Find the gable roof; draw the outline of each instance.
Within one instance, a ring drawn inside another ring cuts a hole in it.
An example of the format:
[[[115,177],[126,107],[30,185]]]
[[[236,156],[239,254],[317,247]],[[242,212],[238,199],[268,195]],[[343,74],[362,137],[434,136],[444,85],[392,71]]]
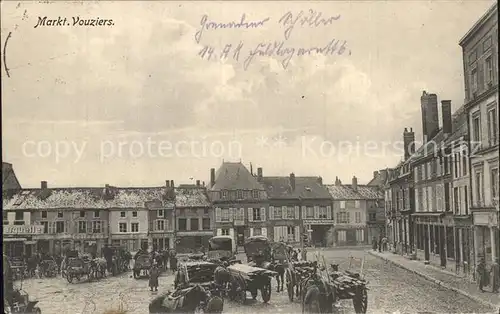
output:
[[[296,199],[300,198],[307,199],[332,199],[326,188],[318,182],[318,177],[295,177],[295,190],[292,190],[289,177],[263,177],[263,184],[270,199]]]
[[[155,201],[161,201],[164,206],[173,205],[173,201],[167,197],[167,191],[165,187],[123,188],[111,187],[110,192],[114,197],[107,196],[105,188],[51,188],[46,190],[38,189],[25,189],[13,196],[3,208],[9,210],[20,209],[99,209],[122,208],[146,208],[146,202]]]
[[[241,162],[223,162],[220,168],[216,171],[215,178],[215,182],[214,186],[209,189],[212,190],[263,190],[263,187]]]
[[[2,190],[14,190],[21,189],[21,186],[17,178],[13,169],[12,164],[4,162],[2,162]]]
[[[210,207],[211,205],[205,188],[193,186],[194,187],[185,186],[175,188],[175,196],[176,194],[175,203],[176,207]]]
[[[334,200],[368,200],[383,199],[384,197],[383,193],[379,188],[374,186],[360,185],[357,186],[357,190],[353,189],[352,185],[327,185],[327,188],[331,196]]]
[[[370,181],[369,182],[367,185],[368,186],[381,186],[385,184],[389,178],[389,169],[382,169],[377,172],[377,176]]]

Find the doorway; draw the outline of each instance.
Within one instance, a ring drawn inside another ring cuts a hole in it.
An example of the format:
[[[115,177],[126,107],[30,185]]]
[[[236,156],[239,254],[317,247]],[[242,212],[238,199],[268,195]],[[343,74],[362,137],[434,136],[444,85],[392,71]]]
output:
[[[237,228],[236,226],[237,241],[237,245],[240,246],[244,246],[244,240],[245,236],[244,235],[245,231],[245,227],[243,226],[238,226]]]
[[[326,247],[326,244],[327,234],[330,227],[329,225],[311,225],[312,232],[311,235],[311,239],[314,245],[318,247]]]

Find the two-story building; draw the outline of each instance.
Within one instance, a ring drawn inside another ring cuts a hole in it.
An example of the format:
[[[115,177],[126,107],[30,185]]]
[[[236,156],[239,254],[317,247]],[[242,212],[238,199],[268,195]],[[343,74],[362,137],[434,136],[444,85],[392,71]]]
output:
[[[103,245],[108,242],[108,213],[104,204],[102,188],[49,188],[46,181],[42,181],[40,189],[24,189],[19,194],[15,195],[5,208],[9,212],[15,212],[16,224],[30,224],[36,226],[41,226],[30,239],[24,241],[33,245],[27,251],[37,250],[59,255],[66,249],[77,249],[89,252],[95,251],[99,252]],[[23,223],[18,222],[22,212],[25,218]]]
[[[160,206],[165,209],[171,201],[171,196],[166,186],[158,187],[122,188],[106,185],[105,192],[106,206],[109,210],[110,237],[112,245],[120,245],[126,247],[130,252],[135,252],[141,249],[152,249],[152,242],[149,238],[149,221],[150,209],[147,207],[156,208]],[[158,204],[153,206],[149,204]]]
[[[498,99],[498,6],[496,2],[474,25],[465,35],[459,43],[462,48],[465,85],[465,109],[467,113],[470,145],[471,208],[475,230],[475,260],[484,255],[488,264],[500,256],[499,207],[498,203],[499,191],[499,150]]]
[[[149,246],[155,250],[173,249],[175,246],[175,188],[173,180],[166,180],[165,193],[163,200],[155,200],[146,202],[146,208],[148,208],[149,215],[148,220],[149,224],[148,237]]]
[[[258,168],[257,176],[255,176],[240,162],[224,162],[217,171],[212,167],[210,174],[210,183],[208,189],[208,194],[215,210],[215,235],[228,235],[234,238],[234,246],[240,247],[244,245],[244,238],[255,235],[268,235],[267,213],[268,209],[268,200],[266,191],[262,183],[263,173],[262,168]]]
[[[326,188],[323,184],[321,177],[298,177],[292,172],[288,177],[264,177],[263,181],[269,200],[269,230],[268,237],[276,242],[283,241],[296,245],[300,244],[301,236],[305,231],[310,230],[310,240],[318,246],[326,246],[332,238],[333,228],[333,223],[331,202],[331,198]]]
[[[383,194],[377,187],[362,185],[358,185],[357,178],[353,176],[351,185],[344,185],[337,177],[334,185],[328,185],[327,187],[333,203],[333,215],[335,223],[334,232],[335,235],[334,246],[346,246],[365,245],[369,243],[367,237],[367,205],[368,201],[375,201],[383,198]]]
[[[195,185],[181,185],[175,189],[175,208],[176,230],[176,251],[179,253],[190,253],[208,247],[208,241],[214,234],[214,226],[213,221],[214,213],[205,187],[201,185],[198,179]]]

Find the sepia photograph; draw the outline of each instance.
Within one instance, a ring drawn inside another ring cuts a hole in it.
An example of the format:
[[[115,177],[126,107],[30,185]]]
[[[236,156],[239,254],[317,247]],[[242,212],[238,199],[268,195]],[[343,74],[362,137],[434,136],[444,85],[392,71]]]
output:
[[[1,6],[1,69],[2,233],[4,314],[28,314],[293,313],[383,314],[500,313],[499,110],[498,5],[496,0],[385,0],[276,1],[2,0]]]

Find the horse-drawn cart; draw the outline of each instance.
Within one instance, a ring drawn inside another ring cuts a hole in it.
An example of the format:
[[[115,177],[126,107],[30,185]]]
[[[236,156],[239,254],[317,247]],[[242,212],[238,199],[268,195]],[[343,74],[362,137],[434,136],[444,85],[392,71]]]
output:
[[[336,313],[336,308],[335,304],[340,300],[351,299],[356,313],[366,313],[368,304],[367,286],[367,282],[361,278],[360,274],[346,270],[342,272],[338,271],[338,265],[333,264],[331,269],[328,271],[324,265],[320,269],[316,268],[313,274],[301,284],[304,294],[302,300],[302,313]]]
[[[59,266],[58,266],[56,262],[53,258],[49,258],[41,261],[41,268],[43,276],[50,278],[54,277],[57,275]]]
[[[218,265],[214,263],[200,260],[201,261],[189,261],[181,263],[176,275],[174,282],[174,287],[176,288],[190,286],[198,284],[206,288],[212,287],[214,280],[214,274],[216,269]]]
[[[295,297],[299,299],[300,295],[302,295],[301,287],[302,282],[311,276],[315,270],[317,262],[300,261],[296,262],[289,263],[286,272],[286,276],[287,288],[289,300],[293,302]]]
[[[260,290],[263,301],[265,303],[269,302],[271,295],[271,278],[276,276],[276,272],[266,269],[243,264],[234,264],[227,267],[230,275],[230,286],[229,297],[234,300],[236,300],[243,304],[246,302],[246,291],[249,291],[254,299],[257,297],[257,292]]]

